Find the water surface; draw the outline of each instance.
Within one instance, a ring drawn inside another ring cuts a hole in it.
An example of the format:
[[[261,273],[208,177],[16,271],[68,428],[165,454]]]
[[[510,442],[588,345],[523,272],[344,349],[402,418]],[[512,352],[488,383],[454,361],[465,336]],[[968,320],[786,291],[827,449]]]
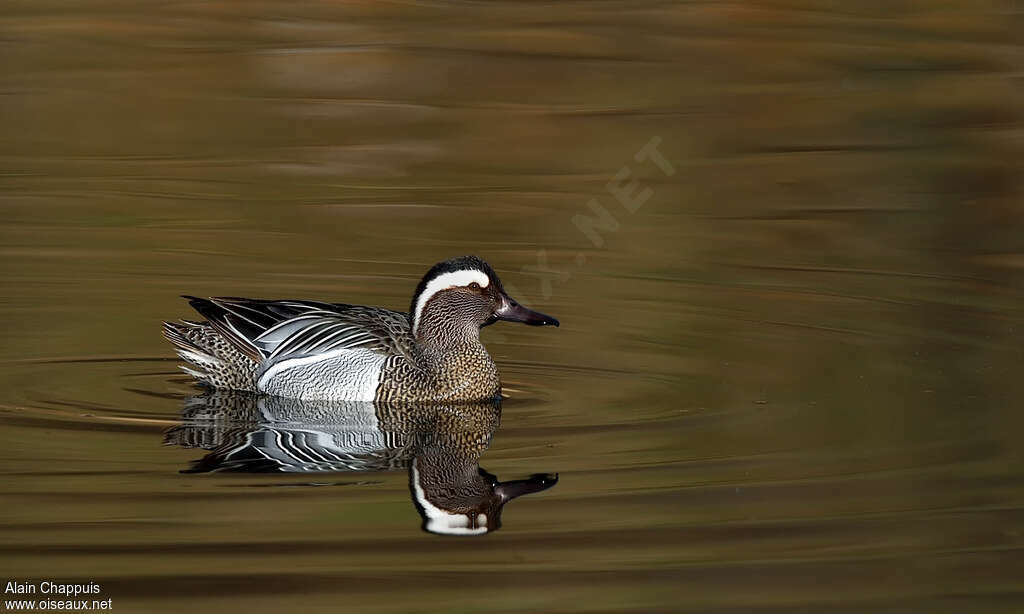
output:
[[[955,1],[851,6],[789,3],[276,3],[8,2],[0,19],[0,268],[0,450],[0,572],[22,580],[96,581],[119,612],[302,611],[418,612],[1019,611],[1024,600],[1024,464],[1020,447],[1024,317],[1021,49],[1019,6]],[[433,262],[466,252],[488,259],[517,298],[562,320],[559,330],[496,325],[482,333],[503,374],[508,398],[480,466],[504,480],[557,472],[558,485],[508,504],[499,532],[464,539],[427,533],[410,498],[408,470],[308,474],[184,473],[205,451],[162,443],[182,423],[185,399],[197,394],[158,332],[160,319],[190,316],[181,294],[314,299],[405,308],[418,279]]]

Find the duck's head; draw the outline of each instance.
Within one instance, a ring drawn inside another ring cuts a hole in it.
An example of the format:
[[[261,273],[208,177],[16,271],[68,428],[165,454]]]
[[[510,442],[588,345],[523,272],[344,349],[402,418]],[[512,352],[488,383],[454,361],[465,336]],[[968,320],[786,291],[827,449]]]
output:
[[[444,328],[462,325],[477,329],[500,320],[519,322],[535,326],[548,325],[558,326],[559,322],[555,318],[524,307],[507,295],[496,273],[485,261],[474,256],[464,256],[435,264],[421,280],[413,296],[410,311],[413,333],[419,336],[425,322],[435,323]]]

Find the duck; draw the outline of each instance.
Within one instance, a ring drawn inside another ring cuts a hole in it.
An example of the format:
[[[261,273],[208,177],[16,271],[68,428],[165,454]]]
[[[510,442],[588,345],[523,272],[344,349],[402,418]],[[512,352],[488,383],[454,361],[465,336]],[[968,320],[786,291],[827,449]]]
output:
[[[180,367],[200,384],[217,389],[227,389],[297,399],[337,401],[372,401],[380,403],[430,402],[468,402],[500,398],[501,384],[498,368],[480,340],[480,329],[502,320],[536,326],[560,326],[558,319],[523,306],[507,294],[493,268],[477,256],[461,256],[431,266],[415,288],[408,313],[377,307],[303,300],[269,300],[232,297],[204,298],[182,295],[205,320],[164,321],[163,334],[186,364]]]

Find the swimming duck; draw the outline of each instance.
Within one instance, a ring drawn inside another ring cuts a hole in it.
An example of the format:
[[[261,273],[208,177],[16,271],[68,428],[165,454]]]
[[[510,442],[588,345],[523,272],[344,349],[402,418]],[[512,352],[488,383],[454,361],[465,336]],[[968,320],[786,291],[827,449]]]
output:
[[[415,289],[408,314],[377,307],[298,300],[263,300],[228,297],[208,298],[184,296],[207,321],[164,322],[164,334],[187,364],[181,368],[205,385],[299,399],[393,402],[474,401],[500,397],[500,378],[495,364],[479,339],[479,329],[500,320],[558,326],[557,319],[522,306],[506,294],[496,273],[485,261],[474,256],[465,256],[438,263],[426,273]]]

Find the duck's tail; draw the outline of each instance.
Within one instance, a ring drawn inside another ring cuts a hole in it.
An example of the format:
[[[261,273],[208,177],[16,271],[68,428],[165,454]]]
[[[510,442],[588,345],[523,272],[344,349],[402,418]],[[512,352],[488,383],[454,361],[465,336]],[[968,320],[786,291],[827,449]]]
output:
[[[163,336],[174,345],[179,356],[188,364],[179,368],[197,379],[200,383],[217,388],[255,392],[257,362],[238,350],[227,341],[208,323],[183,320],[179,322],[163,322]]]

